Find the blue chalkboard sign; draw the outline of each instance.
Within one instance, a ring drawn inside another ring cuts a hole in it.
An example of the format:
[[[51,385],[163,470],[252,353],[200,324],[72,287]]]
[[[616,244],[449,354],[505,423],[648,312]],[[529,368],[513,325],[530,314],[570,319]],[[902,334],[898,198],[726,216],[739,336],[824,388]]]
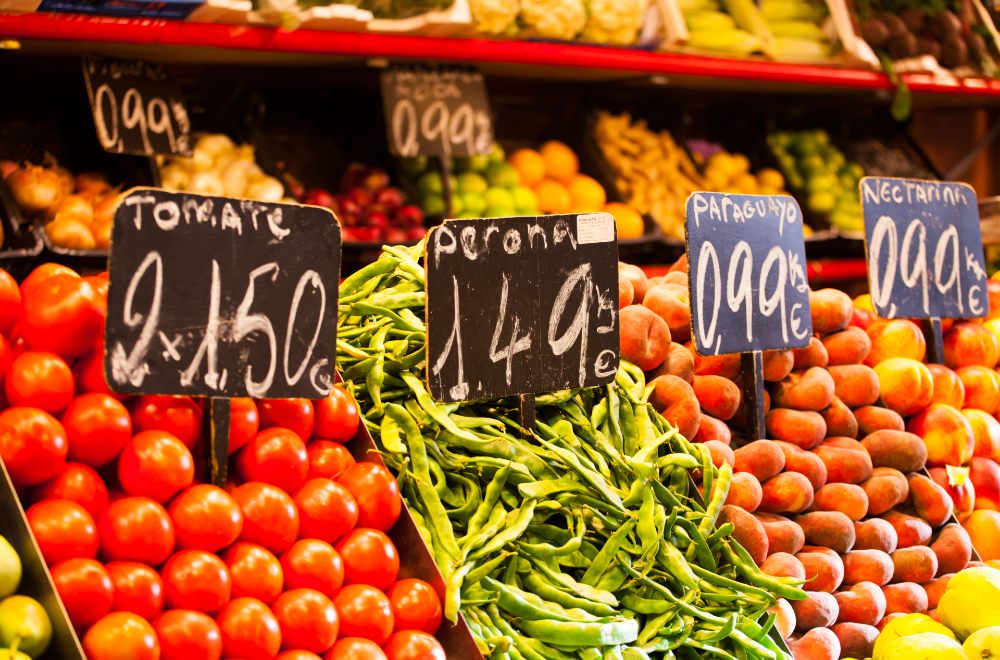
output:
[[[976,194],[969,185],[961,183],[882,177],[864,177],[859,185],[865,224],[868,273],[873,305],[878,315],[885,318],[979,318],[987,314],[986,276]]]
[[[698,354],[709,355],[808,346],[812,331],[801,209],[793,198],[786,195],[754,195],[696,192],[689,196],[686,206],[686,230],[692,315],[692,334]]]

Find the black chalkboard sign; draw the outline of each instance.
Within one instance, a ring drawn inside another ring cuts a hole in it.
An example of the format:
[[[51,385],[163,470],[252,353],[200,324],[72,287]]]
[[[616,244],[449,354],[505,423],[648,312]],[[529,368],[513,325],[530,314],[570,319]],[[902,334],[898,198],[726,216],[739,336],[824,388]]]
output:
[[[476,70],[465,67],[434,67],[426,65],[396,65],[383,72],[380,79],[388,140],[391,154],[408,158],[420,155],[439,157],[487,155],[493,150],[493,131],[489,105],[482,74]]]
[[[99,142],[108,152],[147,155],[161,154],[186,156],[191,155],[190,124],[184,102],[174,79],[162,65],[135,60],[126,60],[88,55],[83,60],[84,77]]]
[[[985,267],[976,194],[969,184],[883,177],[864,177],[859,185],[865,223],[868,274],[873,305],[878,315],[885,318],[976,318],[985,316],[988,311]]]
[[[446,402],[482,399],[606,384],[614,379],[619,363],[619,329],[617,303],[617,241],[614,220],[609,213],[463,220],[448,220],[431,233],[426,249],[428,355],[427,378],[432,396]]]
[[[149,393],[231,397],[279,398],[292,397],[321,398],[330,392],[334,375],[341,240],[340,227],[330,210],[318,207],[268,203],[169,192],[150,188],[133,188],[123,195],[116,211],[112,239],[105,358],[106,379],[114,391],[127,394]]]
[[[686,207],[686,228],[693,335],[697,352],[703,355],[750,352],[773,349],[802,347],[808,345],[812,330],[801,211],[794,199],[786,195],[754,195],[696,192],[689,196]]]

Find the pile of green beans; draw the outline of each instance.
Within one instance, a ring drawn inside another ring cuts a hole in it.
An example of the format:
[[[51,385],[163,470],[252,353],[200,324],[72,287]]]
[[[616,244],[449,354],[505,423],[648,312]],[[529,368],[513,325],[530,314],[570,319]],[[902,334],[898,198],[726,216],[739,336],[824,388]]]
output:
[[[727,464],[716,470],[705,447],[688,441],[647,403],[648,393],[642,371],[623,361],[615,382],[604,387],[538,395],[535,427],[527,432],[518,424],[516,400],[444,404],[435,403],[423,385],[426,351],[422,246],[412,248],[386,247],[378,260],[345,279],[340,288],[338,366],[387,462],[397,474],[406,503],[445,580],[445,617],[454,622],[461,611],[485,657],[542,660],[621,658],[788,658],[768,635],[775,618],[767,613],[778,597],[804,599],[799,581],[765,575],[733,537],[733,524],[716,525],[733,474]]]

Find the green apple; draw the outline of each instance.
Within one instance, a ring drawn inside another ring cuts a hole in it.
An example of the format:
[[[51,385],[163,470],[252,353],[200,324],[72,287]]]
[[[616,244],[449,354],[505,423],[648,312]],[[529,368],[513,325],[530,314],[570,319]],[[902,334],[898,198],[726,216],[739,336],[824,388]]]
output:
[[[465,207],[462,196],[456,195],[452,195],[451,202],[451,215],[454,216],[464,211]]]
[[[420,176],[417,182],[417,189],[420,194],[424,196],[433,195],[441,195],[443,192],[443,181],[440,173],[436,171],[429,171]]]
[[[537,212],[538,208],[537,199],[534,193],[530,188],[523,186],[517,186],[511,190],[514,203],[515,210],[520,213],[532,214]]]
[[[480,214],[474,213],[468,211],[464,211],[456,216],[457,219],[477,219],[484,216]]]
[[[505,151],[498,143],[494,143],[492,151],[488,156],[490,163],[498,163],[505,162],[506,158]]]
[[[516,216],[517,214],[515,210],[511,206],[503,207],[491,207],[493,206],[487,208],[482,217],[495,218]]]
[[[0,649],[0,660],[31,660],[31,657],[19,651],[7,649]]]
[[[486,174],[487,180],[491,186],[506,188],[511,188],[520,185],[520,176],[515,168],[505,163],[495,163],[489,167]]]
[[[14,595],[0,601],[0,647],[15,648],[32,657],[37,657],[44,653],[51,641],[52,629],[50,620],[42,605],[32,598],[21,595]]]
[[[473,194],[482,194],[488,188],[488,184],[485,178],[479,174],[474,172],[466,172],[457,176],[455,180],[455,187],[459,195]]]
[[[462,195],[461,198],[464,210],[472,213],[479,214],[485,210],[486,204],[482,194],[476,194],[471,193]]]
[[[22,576],[22,565],[19,557],[14,549],[4,537],[0,536],[0,598],[4,598],[16,592]]]
[[[425,214],[429,216],[441,216],[445,214],[445,205],[444,198],[440,195],[429,195],[424,197],[421,206]]]
[[[513,210],[515,206],[513,195],[507,188],[493,186],[486,190],[484,197],[484,201],[487,208],[499,209],[500,208]]]
[[[418,156],[413,158],[404,158],[400,159],[400,163],[403,170],[410,178],[415,177],[426,170],[428,166],[428,158],[425,156]]]
[[[808,208],[817,213],[829,213],[834,207],[836,203],[835,197],[832,192],[821,191],[810,193],[807,202]]]

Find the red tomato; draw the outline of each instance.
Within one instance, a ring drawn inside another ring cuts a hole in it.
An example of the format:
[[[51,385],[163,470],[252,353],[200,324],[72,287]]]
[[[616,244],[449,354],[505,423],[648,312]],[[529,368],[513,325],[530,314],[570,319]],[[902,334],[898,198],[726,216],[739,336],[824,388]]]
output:
[[[240,478],[245,481],[256,481],[274,485],[289,493],[293,493],[304,483],[308,469],[308,456],[305,445],[299,436],[285,428],[270,428],[258,433],[238,454],[236,466]]]
[[[355,460],[349,451],[341,443],[321,439],[310,442],[307,446],[307,451],[309,458],[309,470],[306,478],[323,477],[333,479],[337,478],[345,469],[355,464]]]
[[[194,478],[194,461],[189,449],[177,438],[163,431],[144,431],[136,435],[127,443],[120,456],[118,466],[119,481],[125,492],[131,495],[147,497],[161,503],[165,503],[179,491],[192,483]]]
[[[390,539],[381,531],[368,528],[358,528],[349,533],[336,544],[335,548],[342,558],[344,563],[345,584],[365,584],[384,590],[388,589],[396,580],[399,568],[399,556]]]
[[[0,269],[0,332],[4,335],[8,335],[19,317],[21,310],[21,293],[15,280],[6,270]]]
[[[230,402],[230,420],[228,453],[232,454],[252,440],[259,430],[259,415],[257,407],[253,400],[249,398],[232,398]]]
[[[67,463],[64,469],[54,478],[38,487],[35,492],[34,497],[35,501],[63,499],[75,502],[83,507],[91,516],[95,520],[99,519],[106,509],[109,502],[109,495],[105,484],[96,471],[89,467],[80,463]]]
[[[320,656],[312,652],[301,650],[289,650],[281,653],[275,657],[275,660],[323,660]]]
[[[241,542],[235,544],[226,551],[223,558],[230,572],[232,580],[232,589],[231,594],[233,598],[251,597],[270,605],[282,592],[284,577],[282,567],[277,558],[270,551],[259,545]]]
[[[258,544],[278,555],[292,545],[297,537],[300,521],[295,503],[288,494],[276,487],[265,483],[251,482],[238,487],[231,493],[243,512],[244,521],[239,540]]]
[[[372,641],[361,637],[341,637],[336,643],[323,660],[386,660],[386,656],[379,645]]]
[[[387,594],[392,606],[395,623],[395,630],[418,630],[434,635],[440,627],[442,617],[442,607],[440,599],[437,593],[429,583],[419,579],[411,578],[400,580],[393,585]]]
[[[159,574],[148,565],[136,562],[117,561],[106,564],[106,568],[114,585],[114,598],[112,610],[130,612],[150,621],[161,612],[165,599],[163,582]]]
[[[264,603],[252,598],[241,598],[230,601],[215,619],[222,634],[224,653],[225,657],[240,658],[247,660],[269,660],[278,653],[281,645],[281,632],[279,624],[273,613]]]
[[[172,556],[161,569],[161,576],[164,582],[166,602],[169,608],[194,610],[211,614],[219,611],[230,599],[232,582],[228,569],[221,559],[215,555],[201,550],[181,550]]]
[[[203,433],[203,415],[201,407],[189,396],[147,395],[138,398],[131,407],[134,427],[136,432],[151,430],[165,431],[178,439],[189,448],[193,447]]]
[[[159,503],[144,497],[126,497],[111,502],[107,510],[98,523],[102,553],[106,560],[134,560],[154,566],[161,564],[169,557],[175,547],[175,534],[170,517]]]
[[[275,427],[283,428],[294,431],[304,442],[312,437],[315,418],[313,404],[309,399],[301,398],[292,398],[290,399],[264,399],[257,402],[260,420],[260,430]]]
[[[315,437],[345,442],[352,439],[356,434],[360,421],[359,411],[354,397],[341,386],[334,386],[328,396],[315,403],[315,425],[313,431]]]
[[[53,478],[62,471],[65,465],[68,444],[65,431],[60,423],[48,413],[35,408],[15,407],[3,411],[0,415],[0,456],[16,486],[36,485]]]
[[[134,614],[125,612],[112,612],[101,619],[88,630],[83,640],[85,656],[90,660],[158,660],[160,656],[160,646],[154,629],[148,622]]]
[[[92,393],[81,395],[71,402],[62,415],[62,421],[69,443],[68,458],[98,468],[116,458],[132,436],[132,421],[126,408],[121,402],[107,394]]]
[[[343,560],[331,545],[323,541],[312,539],[305,539],[297,542],[280,557],[284,576],[285,589],[311,588],[331,597],[335,596],[343,584],[344,574]]]
[[[107,300],[110,281],[106,274],[82,277],[82,279],[93,286],[99,305],[106,317],[107,311]]]
[[[104,566],[94,559],[68,559],[56,565],[51,570],[53,582],[73,625],[78,629],[84,629],[111,611],[114,595],[114,586],[111,578]]]
[[[29,349],[53,352],[68,360],[78,357],[90,350],[103,334],[105,314],[98,294],[91,283],[82,279],[75,272],[72,276],[62,274],[54,275],[26,288],[22,286],[22,315],[20,325],[21,333],[26,345]]]
[[[0,335],[0,379],[6,378],[9,371],[9,369],[14,357],[13,349],[9,341],[2,335]]]
[[[52,566],[68,559],[77,558],[95,558],[99,545],[97,530],[93,518],[80,504],[67,500],[47,500],[35,504],[27,510],[26,517],[47,565]]]
[[[174,525],[178,547],[205,550],[211,552],[216,552],[232,544],[239,537],[243,524],[243,515],[239,505],[231,495],[222,489],[209,484],[197,484],[181,492],[170,505],[169,512]]]
[[[102,339],[95,345],[94,349],[83,355],[74,366],[74,374],[76,386],[79,393],[94,393],[105,394],[117,397],[110,389],[104,374],[104,343]]]
[[[340,620],[340,632],[343,637],[362,637],[373,641],[380,645],[384,644],[392,632],[394,623],[390,602],[383,592],[372,586],[355,584],[345,586],[337,595],[334,601]]]
[[[349,491],[338,483],[325,478],[316,478],[306,482],[293,497],[299,511],[301,520],[299,538],[313,538],[332,543],[354,528],[358,520],[358,505]]]
[[[447,660],[444,650],[438,641],[431,635],[424,632],[412,630],[395,632],[389,639],[384,648],[388,660]]]
[[[400,516],[402,504],[398,485],[392,474],[384,466],[370,462],[359,462],[343,471],[336,480],[349,490],[359,505],[358,526],[368,527],[387,532]]]
[[[30,406],[54,413],[61,411],[72,401],[75,390],[72,372],[66,362],[55,353],[40,351],[27,351],[14,358],[5,381],[5,391],[8,402],[13,406]]]
[[[161,660],[219,660],[222,652],[222,642],[221,633],[215,621],[204,613],[188,610],[170,610],[157,617],[153,624],[161,646]]]
[[[59,264],[48,262],[40,265],[33,269],[20,285],[19,292],[22,298],[30,293],[35,286],[56,275],[65,275],[71,277],[80,277],[78,273],[69,267]]]
[[[326,595],[311,589],[295,589],[284,593],[273,603],[272,610],[280,625],[282,638],[282,647],[288,649],[300,649],[316,653],[322,653],[331,647],[337,639],[339,624],[336,610],[332,602]]]

